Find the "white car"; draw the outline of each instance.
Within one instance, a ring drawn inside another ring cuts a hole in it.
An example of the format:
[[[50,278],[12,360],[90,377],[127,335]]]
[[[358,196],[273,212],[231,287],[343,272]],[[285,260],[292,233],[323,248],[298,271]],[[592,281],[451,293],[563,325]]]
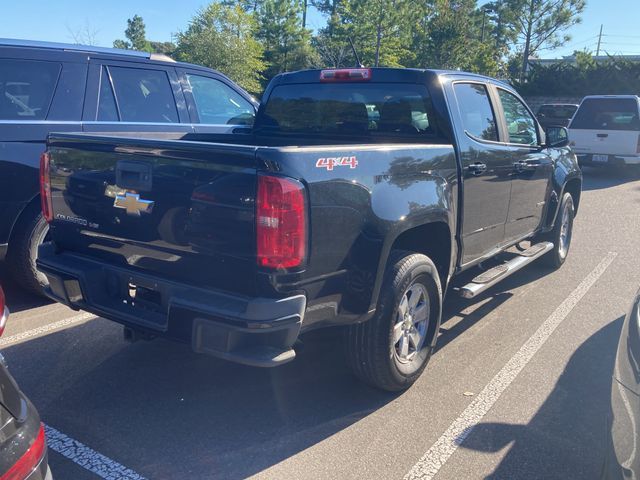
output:
[[[570,145],[576,154],[580,163],[584,165],[599,165],[608,164],[617,165],[640,164],[640,97],[633,95],[601,95],[599,96],[588,96],[583,99],[569,126],[569,135]]]

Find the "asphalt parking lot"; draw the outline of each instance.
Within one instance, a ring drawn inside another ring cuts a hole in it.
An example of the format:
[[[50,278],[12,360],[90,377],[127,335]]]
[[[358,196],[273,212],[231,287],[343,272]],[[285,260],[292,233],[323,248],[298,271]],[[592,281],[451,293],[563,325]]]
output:
[[[48,428],[51,466],[56,479],[146,479],[218,478],[387,479],[418,478],[467,479],[598,478],[602,462],[613,361],[623,318],[640,283],[640,171],[616,172],[585,169],[585,184],[569,257],[562,269],[554,272],[533,264],[472,301],[449,295],[437,350],[427,370],[414,387],[401,395],[378,392],[357,382],[342,364],[339,331],[309,333],[295,362],[270,370],[254,369],[191,353],[188,346],[163,341],[128,343],[123,340],[121,327],[111,322],[33,297],[13,288],[9,279],[2,275],[12,315],[0,346],[18,383],[35,404]]]

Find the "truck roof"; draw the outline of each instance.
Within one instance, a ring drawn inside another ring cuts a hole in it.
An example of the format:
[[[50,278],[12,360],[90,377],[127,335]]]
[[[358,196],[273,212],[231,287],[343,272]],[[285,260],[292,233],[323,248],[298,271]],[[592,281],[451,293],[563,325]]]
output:
[[[404,82],[411,83],[424,81],[426,78],[436,76],[452,76],[499,83],[511,89],[512,86],[501,80],[478,74],[469,72],[453,70],[380,67],[369,68],[364,66],[363,69],[371,70],[371,82]],[[345,70],[360,69],[357,67],[348,67],[346,68],[332,68],[304,70],[284,73],[280,74],[274,78],[274,84],[299,83],[315,83],[319,81],[321,72],[325,70]]]
[[[164,64],[180,65],[203,70],[214,71],[210,68],[183,62],[177,62],[167,55],[134,50],[127,50],[89,45],[73,44],[33,40],[0,38],[0,47],[27,48],[41,50],[53,50],[61,52],[90,53],[93,57],[106,57],[124,59],[128,58],[134,60],[152,62],[156,62]]]

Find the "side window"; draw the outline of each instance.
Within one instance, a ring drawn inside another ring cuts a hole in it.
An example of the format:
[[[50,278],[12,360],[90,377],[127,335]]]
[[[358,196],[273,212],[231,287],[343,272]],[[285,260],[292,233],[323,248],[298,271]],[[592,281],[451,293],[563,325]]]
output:
[[[99,96],[97,119],[99,121],[119,121],[119,117],[116,104],[115,99],[111,85],[108,72],[106,67],[102,67]]]
[[[175,100],[167,73],[161,70],[151,70],[121,67],[108,67],[110,72],[120,113],[120,121],[129,122],[179,123],[179,120]]]
[[[460,112],[464,129],[471,135],[482,140],[498,141],[495,115],[492,109],[487,89],[485,85],[472,83],[454,83],[454,89]]]
[[[254,118],[255,114],[253,106],[239,94],[222,82],[208,77],[196,75],[187,74],[187,80],[191,90],[196,106],[200,123],[209,124],[253,125]]]
[[[40,120],[45,119],[56,87],[61,68],[61,64],[42,61],[16,60],[2,59],[0,63],[0,120]]]
[[[538,145],[538,134],[535,120],[523,103],[515,96],[509,92],[499,88],[498,91],[499,97],[502,104],[509,135],[509,142],[512,143],[527,145]]]

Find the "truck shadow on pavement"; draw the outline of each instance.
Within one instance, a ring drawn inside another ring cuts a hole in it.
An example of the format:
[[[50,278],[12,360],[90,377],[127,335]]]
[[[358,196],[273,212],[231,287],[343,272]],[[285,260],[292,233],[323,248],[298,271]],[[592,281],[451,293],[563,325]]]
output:
[[[39,296],[24,290],[17,285],[6,270],[6,266],[4,262],[0,260],[0,283],[7,297],[9,307],[11,312],[15,313],[53,303],[53,301],[43,296]]]
[[[339,432],[391,402],[397,395],[372,389],[356,380],[346,368],[341,347],[341,333],[338,328],[307,333],[296,361],[275,369],[251,368],[192,353],[189,347],[163,340],[131,344],[124,342],[120,325],[98,318],[85,324],[6,348],[4,352],[19,384],[37,406],[45,422],[107,456],[149,478],[244,478],[264,470]],[[473,300],[458,298],[453,291],[447,298],[438,348],[441,352],[453,340],[512,297],[510,290],[539,279],[551,271],[532,265]],[[53,454],[52,462],[63,478],[66,466],[61,458]],[[475,268],[468,276],[478,274]]]
[[[599,168],[587,167],[581,167],[583,174],[583,191],[605,189],[623,184],[640,180],[640,166],[633,166],[625,168],[611,168],[603,167]]]
[[[495,453],[509,446],[509,450],[494,471],[485,478],[493,480],[504,479],[536,479],[599,478],[605,454],[607,415],[610,410],[611,381],[617,346],[624,317],[619,317],[602,328],[585,341],[573,354],[553,390],[528,424],[480,423],[462,443],[462,448],[488,453]]]
[[[262,471],[343,430],[391,402],[397,395],[372,389],[356,380],[347,369],[342,355],[340,329],[330,329],[308,333],[296,361],[275,369],[251,368],[192,353],[188,346],[161,340],[131,344],[124,342],[120,325],[97,318],[85,324],[7,348],[3,351],[20,385],[37,406],[45,422],[107,456],[149,478],[243,478]],[[512,296],[507,290],[542,277],[548,270],[530,267],[475,300],[449,299],[439,345],[439,350]],[[65,461],[54,455],[51,462],[65,479]],[[484,302],[476,310],[464,315],[460,312],[477,302]],[[464,317],[449,329],[447,323],[452,316]]]

